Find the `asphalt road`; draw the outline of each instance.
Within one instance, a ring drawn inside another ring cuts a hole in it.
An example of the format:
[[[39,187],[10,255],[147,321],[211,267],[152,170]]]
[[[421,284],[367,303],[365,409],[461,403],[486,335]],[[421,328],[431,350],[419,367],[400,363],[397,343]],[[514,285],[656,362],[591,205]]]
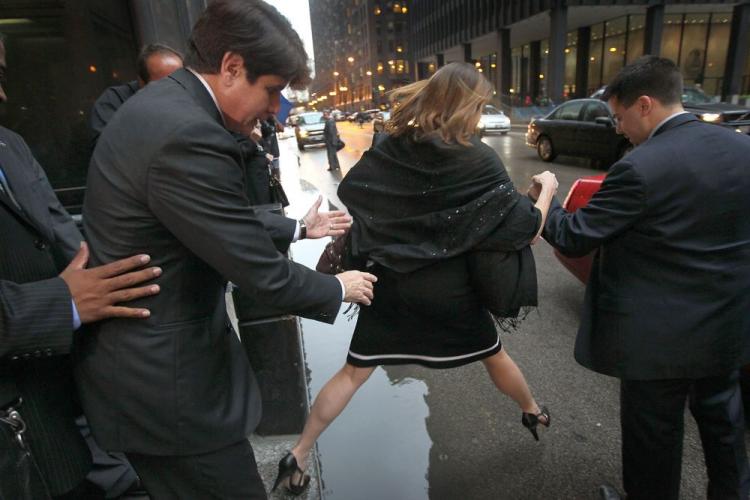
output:
[[[318,443],[325,497],[331,499],[596,499],[599,484],[621,485],[618,380],[586,371],[573,360],[573,346],[585,288],[556,261],[550,248],[544,241],[534,247],[539,281],[539,306],[515,333],[502,336],[504,346],[522,369],[537,400],[547,405],[552,413],[552,428],[542,430],[538,444],[520,422],[520,412],[510,399],[497,392],[479,363],[451,370],[431,370],[414,366],[379,368]],[[325,150],[317,146],[298,153],[293,138],[281,141],[283,181],[288,191],[298,191],[310,201],[319,190],[335,205],[341,205],[334,193],[341,178],[371,144],[371,125],[338,124],[346,148],[339,154],[342,172],[327,172]],[[527,187],[533,174],[549,168],[558,176],[562,198],[577,177],[599,173],[582,160],[560,158],[552,165],[539,161],[534,150],[525,146],[523,128],[514,128],[509,135],[484,138],[499,154],[516,186]],[[313,397],[344,361],[354,323],[341,316],[333,327],[303,320],[304,343]],[[707,484],[699,437],[692,419],[687,416],[682,477],[682,499],[704,498]],[[295,244],[295,259],[314,267],[323,242],[302,242]]]

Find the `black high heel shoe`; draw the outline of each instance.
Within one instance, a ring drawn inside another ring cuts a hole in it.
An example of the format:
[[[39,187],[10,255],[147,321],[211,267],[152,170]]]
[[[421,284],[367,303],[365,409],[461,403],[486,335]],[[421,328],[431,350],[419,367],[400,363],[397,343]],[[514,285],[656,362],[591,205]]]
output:
[[[522,413],[522,423],[532,434],[536,441],[539,441],[537,430],[537,426],[540,424],[549,427],[551,422],[551,417],[549,411],[545,406],[541,406],[539,414],[526,413]]]
[[[286,486],[290,493],[295,496],[301,495],[306,489],[310,482],[310,476],[304,473],[304,471],[300,468],[294,455],[289,451],[280,461],[278,467],[278,474],[271,492],[275,491],[280,484],[286,479],[288,478],[289,480]],[[300,482],[296,484],[293,481],[294,472],[299,472],[302,478]]]

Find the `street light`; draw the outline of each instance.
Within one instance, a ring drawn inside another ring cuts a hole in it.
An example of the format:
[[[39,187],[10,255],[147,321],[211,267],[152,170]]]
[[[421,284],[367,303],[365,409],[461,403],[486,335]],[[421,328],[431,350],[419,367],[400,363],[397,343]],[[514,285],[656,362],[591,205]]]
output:
[[[334,77],[338,77],[339,76],[339,72],[338,71],[334,71],[333,74]]]
[[[349,63],[353,63],[354,62],[354,58],[351,56],[350,55],[347,59],[347,60]]]

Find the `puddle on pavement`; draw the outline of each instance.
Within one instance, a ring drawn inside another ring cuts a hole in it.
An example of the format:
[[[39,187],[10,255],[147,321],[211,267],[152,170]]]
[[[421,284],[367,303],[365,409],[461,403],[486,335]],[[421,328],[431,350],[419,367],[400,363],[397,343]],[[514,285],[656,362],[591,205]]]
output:
[[[330,500],[371,500],[391,499],[416,500],[428,498],[428,482],[427,477],[432,444],[425,424],[430,412],[425,400],[429,389],[424,381],[405,375],[407,368],[399,367],[376,368],[370,379],[358,392],[344,411],[318,441],[318,445],[325,499]],[[302,320],[304,346],[311,397],[315,397],[325,383],[343,365],[356,320],[348,320],[343,308],[333,326],[309,320]],[[313,268],[327,240],[304,240],[293,245],[294,260]]]

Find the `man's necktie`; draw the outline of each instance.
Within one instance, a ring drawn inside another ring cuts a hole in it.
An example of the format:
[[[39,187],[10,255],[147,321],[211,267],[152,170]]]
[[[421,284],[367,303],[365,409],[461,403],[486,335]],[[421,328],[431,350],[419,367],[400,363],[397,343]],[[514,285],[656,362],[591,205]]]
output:
[[[14,197],[11,191],[2,167],[0,167],[0,195],[5,195],[13,204],[18,210],[22,210],[20,206]]]

